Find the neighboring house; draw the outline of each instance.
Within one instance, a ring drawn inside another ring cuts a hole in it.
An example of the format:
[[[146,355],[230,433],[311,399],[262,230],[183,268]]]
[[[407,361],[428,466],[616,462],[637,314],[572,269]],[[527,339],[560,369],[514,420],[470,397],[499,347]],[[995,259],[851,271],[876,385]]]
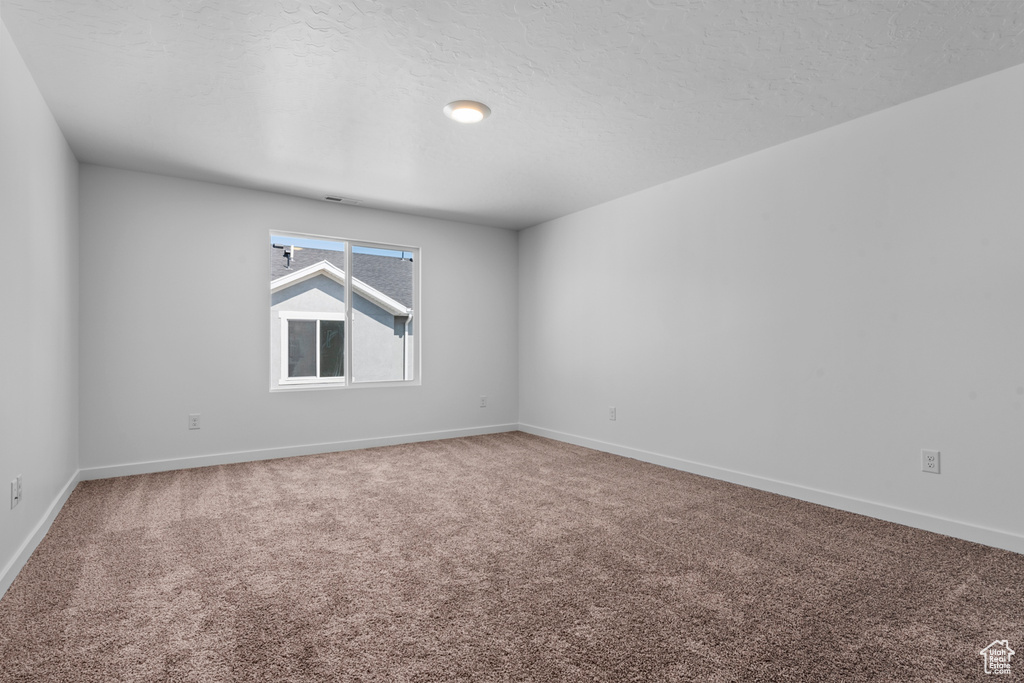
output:
[[[278,385],[345,382],[345,337],[351,335],[351,381],[398,381],[412,378],[413,336],[413,264],[411,260],[373,254],[352,253],[352,320],[346,320],[344,252],[306,248],[272,248],[270,273],[271,303],[271,375],[273,383]]]

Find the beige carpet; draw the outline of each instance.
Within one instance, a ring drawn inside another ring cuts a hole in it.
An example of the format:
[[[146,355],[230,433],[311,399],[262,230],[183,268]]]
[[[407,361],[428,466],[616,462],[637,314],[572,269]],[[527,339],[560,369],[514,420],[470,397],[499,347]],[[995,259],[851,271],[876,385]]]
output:
[[[512,433],[80,483],[32,558],[0,603],[0,681],[985,681],[980,649],[1002,638],[1022,654],[1007,682],[1024,678],[1024,556],[1006,552],[520,433]]]

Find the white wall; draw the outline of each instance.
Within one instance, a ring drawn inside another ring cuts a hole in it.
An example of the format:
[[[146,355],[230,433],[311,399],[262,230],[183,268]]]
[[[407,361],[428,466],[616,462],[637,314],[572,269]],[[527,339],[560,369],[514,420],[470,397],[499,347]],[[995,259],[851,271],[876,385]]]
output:
[[[6,286],[0,349],[0,587],[1,596],[34,544],[45,530],[77,469],[78,294],[77,163],[2,22],[0,22],[0,261]],[[23,478],[23,502],[11,510],[9,481],[20,474]]]
[[[517,241],[513,232],[83,164],[81,173],[81,465],[85,478],[184,465],[313,452],[396,440],[512,428],[517,423]],[[270,230],[300,232],[421,247],[422,309],[417,335],[422,347],[422,386],[271,393],[268,388],[269,359],[267,238]],[[202,429],[188,431],[186,414],[201,413]],[[479,409],[479,395],[489,396],[489,408]],[[153,467],[136,464],[172,460]]]
[[[1024,67],[1014,68],[527,230],[520,235],[520,419],[528,429],[937,530],[1024,551],[1024,208]],[[920,448],[942,450],[942,474],[920,472]],[[608,420],[608,406],[619,408],[616,422]]]

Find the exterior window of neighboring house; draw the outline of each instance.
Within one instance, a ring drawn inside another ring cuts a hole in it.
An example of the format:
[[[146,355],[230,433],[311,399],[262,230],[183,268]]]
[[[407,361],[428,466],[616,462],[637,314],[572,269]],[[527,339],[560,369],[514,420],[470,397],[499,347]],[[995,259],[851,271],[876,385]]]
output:
[[[280,380],[284,382],[335,381],[344,380],[344,314],[321,312],[314,313],[281,311],[282,349],[282,368],[286,371]]]
[[[418,360],[416,343],[419,249],[409,247],[338,240],[291,233],[274,233],[270,235],[271,390],[286,390],[350,386],[417,383]]]

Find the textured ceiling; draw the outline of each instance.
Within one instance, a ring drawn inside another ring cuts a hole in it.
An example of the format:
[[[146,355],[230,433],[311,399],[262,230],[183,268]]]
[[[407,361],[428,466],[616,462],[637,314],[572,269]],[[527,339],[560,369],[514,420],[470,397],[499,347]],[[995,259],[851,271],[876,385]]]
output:
[[[329,0],[0,0],[0,13],[77,156],[83,161],[315,197],[331,193],[360,199],[363,205],[518,229],[594,205],[1024,61],[1024,0],[691,1],[645,0]],[[455,99],[480,99],[493,109],[492,117],[474,126],[456,124],[442,115],[443,105]]]

